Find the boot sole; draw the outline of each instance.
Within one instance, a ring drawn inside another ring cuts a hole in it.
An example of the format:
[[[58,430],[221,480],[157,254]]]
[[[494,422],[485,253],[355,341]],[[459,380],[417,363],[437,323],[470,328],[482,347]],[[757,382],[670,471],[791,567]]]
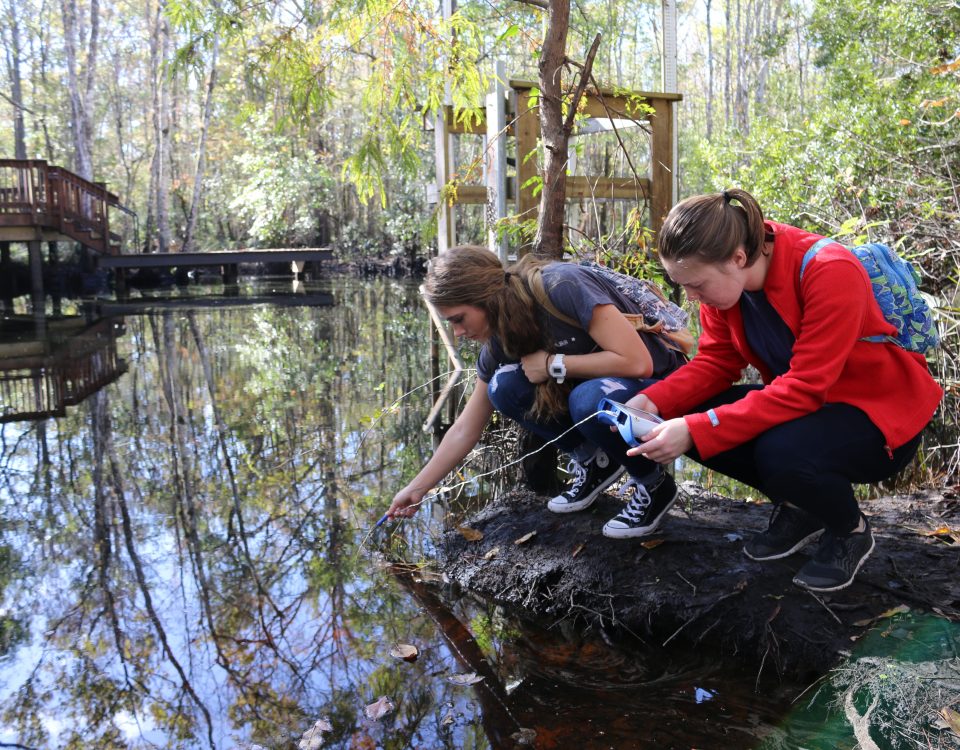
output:
[[[839,591],[846,588],[852,584],[856,576],[863,565],[872,553],[876,545],[875,538],[871,537],[871,546],[862,557],[855,568],[849,579],[842,583],[826,587],[820,587],[806,583],[797,577],[793,578],[792,582],[799,587],[813,592],[824,593]]]
[[[585,509],[592,505],[602,492],[621,477],[625,470],[624,466],[620,466],[618,471],[616,471],[606,480],[593,491],[586,499],[578,501],[574,503],[565,503],[553,505],[553,498],[548,502],[547,507],[548,510],[555,513],[568,513],[580,511]]]
[[[825,529],[820,529],[810,534],[799,541],[792,547],[786,551],[770,555],[762,556],[758,556],[750,553],[745,546],[743,549],[743,554],[754,561],[768,561],[782,559],[793,554],[811,542],[819,538],[823,533]]]
[[[669,501],[664,508],[651,523],[644,527],[631,528],[629,527],[625,528],[609,527],[609,523],[604,525],[602,532],[605,537],[612,538],[627,538],[648,536],[656,530],[667,513],[674,504],[679,494],[679,489],[676,488],[673,496]]]

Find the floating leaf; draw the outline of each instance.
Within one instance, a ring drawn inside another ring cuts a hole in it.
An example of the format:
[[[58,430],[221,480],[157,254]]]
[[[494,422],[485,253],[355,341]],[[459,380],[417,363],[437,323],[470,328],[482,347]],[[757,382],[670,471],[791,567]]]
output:
[[[323,732],[332,732],[333,728],[329,720],[325,718],[321,718],[309,729],[303,734],[298,744],[299,750],[317,750],[323,745]]]
[[[522,536],[514,541],[514,544],[517,545],[523,544],[533,538],[537,533],[536,529]]]
[[[484,537],[483,532],[466,526],[458,526],[457,529],[466,540],[471,541],[481,541]]]
[[[581,543],[574,549],[572,553],[572,557],[574,558],[585,548],[585,544]]]
[[[455,719],[452,713],[447,713],[443,718],[441,722],[441,726],[448,726],[454,723]]]
[[[877,619],[883,619],[892,617],[898,614],[902,614],[910,611],[910,607],[904,604],[900,604],[900,605],[885,611],[878,616]]]
[[[415,646],[410,644],[396,643],[390,651],[390,655],[396,658],[411,662],[415,661],[419,655],[419,649]]]
[[[660,538],[642,542],[641,546],[647,549],[653,549],[657,547],[662,544],[665,540],[664,538]]]
[[[483,556],[483,560],[489,560],[495,558],[501,549],[498,547],[494,547],[486,552]]]
[[[367,717],[373,720],[378,720],[394,710],[395,706],[389,698],[385,696],[381,696],[377,701],[365,707],[365,713]]]
[[[531,728],[522,728],[517,732],[512,734],[511,737],[517,745],[532,745],[536,737],[536,731]]]
[[[960,714],[946,705],[939,710],[940,715],[954,733],[960,736]]]
[[[902,614],[910,611],[910,607],[903,604],[898,605],[898,606],[888,610],[876,616],[856,621],[852,624],[856,627],[867,627],[882,619],[886,619],[894,616],[898,614]]]
[[[463,686],[472,685],[485,679],[475,673],[463,673],[465,674],[448,675],[447,680],[453,684]]]

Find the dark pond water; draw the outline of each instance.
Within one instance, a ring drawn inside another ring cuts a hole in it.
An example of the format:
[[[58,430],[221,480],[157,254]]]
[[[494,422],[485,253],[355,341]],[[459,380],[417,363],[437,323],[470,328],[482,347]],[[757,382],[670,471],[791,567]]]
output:
[[[526,740],[538,748],[837,748],[857,746],[838,697],[846,686],[779,683],[703,653],[641,651],[549,622],[533,627],[495,605],[456,594],[431,563],[434,536],[445,511],[437,503],[396,533],[408,565],[391,568],[374,548],[371,530],[397,488],[430,453],[432,437],[421,429],[432,403],[429,323],[413,283],[336,278],[293,294],[288,280],[249,284],[233,299],[159,300],[149,305],[63,303],[63,316],[44,320],[10,316],[4,319],[0,466],[0,748],[300,748],[506,748]],[[907,615],[877,643],[925,644],[915,662],[957,661],[957,632]],[[395,644],[414,644],[421,654],[411,663],[390,655]],[[896,662],[883,647],[871,652],[891,675]],[[485,489],[468,481],[466,500]],[[888,739],[886,747],[927,747]],[[380,719],[369,708],[391,704]]]

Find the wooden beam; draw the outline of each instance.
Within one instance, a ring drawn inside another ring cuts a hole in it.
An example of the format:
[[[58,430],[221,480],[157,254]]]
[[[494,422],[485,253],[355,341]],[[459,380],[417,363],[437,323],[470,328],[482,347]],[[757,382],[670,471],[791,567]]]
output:
[[[516,142],[517,203],[517,212],[522,221],[536,218],[539,200],[534,194],[533,185],[523,186],[532,178],[539,174],[537,148],[539,132],[539,108],[531,103],[531,93],[529,89],[517,91]]]
[[[665,218],[673,204],[673,185],[675,165],[673,163],[673,120],[672,113],[673,101],[665,99],[654,100],[655,113],[652,120],[651,157],[651,182],[650,221],[654,236],[658,237]]]
[[[567,176],[567,200],[575,200],[585,198],[594,198],[599,200],[620,199],[631,199],[644,200],[650,196],[650,179],[593,177],[583,176]]]
[[[443,112],[448,134],[472,134],[481,135],[486,134],[487,130],[486,121],[486,113],[482,109],[465,116],[465,121],[456,121],[454,109],[452,105],[444,105]]]
[[[456,195],[455,204],[485,204],[487,201],[487,188],[483,185],[458,185],[456,189]]]
[[[617,96],[627,93],[631,96],[640,96],[649,99],[663,99],[671,101],[680,101],[683,97],[680,93],[636,91],[613,88],[602,87],[599,89],[591,89],[594,91],[598,91],[606,97]],[[533,82],[514,79],[510,79],[509,86],[517,91],[528,91],[533,88],[538,88],[538,84]]]

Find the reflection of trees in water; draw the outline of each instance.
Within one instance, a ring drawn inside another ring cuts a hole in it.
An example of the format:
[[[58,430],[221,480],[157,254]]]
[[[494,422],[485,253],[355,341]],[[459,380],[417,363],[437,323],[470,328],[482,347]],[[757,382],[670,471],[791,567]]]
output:
[[[385,655],[392,642],[427,635],[398,591],[370,580],[369,557],[357,549],[358,531],[384,508],[399,465],[423,456],[409,436],[417,436],[429,394],[371,426],[371,414],[424,381],[427,328],[419,303],[398,286],[355,290],[335,308],[226,310],[132,318],[123,344],[132,367],[128,375],[49,428],[21,424],[14,440],[2,440],[3,464],[19,473],[3,480],[2,541],[23,554],[22,575],[3,599],[15,612],[41,611],[46,619],[31,636],[44,650],[36,663],[22,663],[32,674],[4,704],[4,722],[26,746],[49,747],[50,716],[61,721],[58,745],[73,738],[90,748],[123,745],[131,732],[183,738],[187,746],[233,747],[237,737],[280,748],[325,712],[338,717],[338,731],[366,733],[356,708],[384,693],[398,700],[397,731],[411,737],[432,719],[440,727],[436,696],[427,678],[414,688]]]

